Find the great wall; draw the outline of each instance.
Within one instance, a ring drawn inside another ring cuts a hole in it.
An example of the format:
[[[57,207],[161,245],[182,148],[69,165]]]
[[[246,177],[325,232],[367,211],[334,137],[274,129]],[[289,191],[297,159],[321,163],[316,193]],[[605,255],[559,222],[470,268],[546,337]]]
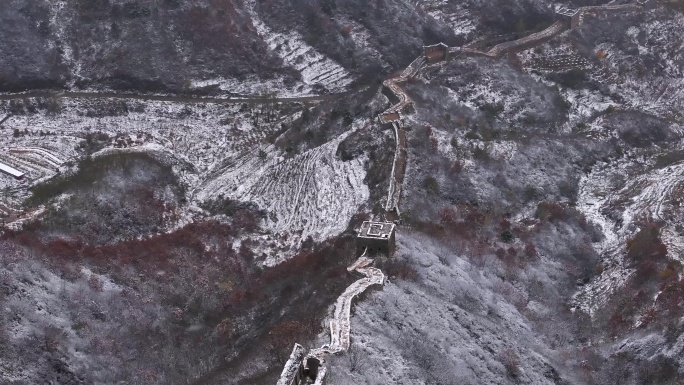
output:
[[[347,271],[361,273],[365,277],[358,280],[348,287],[345,291],[336,301],[333,320],[330,321],[331,342],[317,349],[312,349],[307,355],[302,345],[296,344],[284,368],[277,385],[301,384],[303,379],[308,378],[313,379],[315,384],[324,384],[327,370],[325,363],[327,356],[341,353],[349,349],[351,342],[351,327],[350,323],[352,300],[373,285],[383,286],[386,277],[381,270],[368,266],[374,261],[364,252],[355,263],[348,267]]]
[[[391,106],[377,117],[380,125],[391,125],[396,142],[385,210],[378,222],[364,222],[369,226],[366,239],[371,239],[370,243],[357,247],[359,258],[346,270],[363,276],[347,288],[336,301],[330,326],[330,343],[307,352],[302,345],[295,343],[291,354],[276,385],[326,384],[327,356],[341,354],[349,349],[351,342],[351,310],[354,299],[371,287],[385,285],[385,275],[378,269],[370,266],[373,262],[371,249],[375,247],[373,242],[379,242],[379,249],[389,255],[393,254],[394,223],[400,223],[401,214],[399,210],[408,152],[406,131],[402,127],[402,123],[414,104],[401,85],[418,77],[424,69],[436,68],[458,57],[482,57],[499,59],[513,53],[535,47],[565,32],[580,27],[587,14],[601,14],[638,11],[654,9],[661,0],[637,0],[633,3],[617,5],[615,1],[603,6],[590,6],[573,9],[565,7],[556,10],[557,20],[546,29],[509,41],[504,41],[509,35],[474,41],[459,47],[449,47],[442,43],[424,47],[421,55],[409,64],[399,76],[385,80],[381,91],[389,100]],[[341,99],[351,94],[353,90],[342,93],[316,96],[274,98],[256,97],[236,98],[191,97],[156,95],[140,95],[121,93],[60,92],[36,92],[0,95],[0,100],[18,100],[30,98],[44,98],[95,99],[102,98],[193,103],[235,104],[239,103],[256,104],[279,102],[312,102]],[[44,148],[34,147],[7,148],[0,156],[0,160],[29,180],[38,180],[51,174],[63,164],[65,156]],[[560,56],[540,63],[538,67],[569,68],[586,65],[586,59]],[[23,213],[5,198],[5,202],[0,203],[0,213],[6,216],[5,220],[19,219]],[[373,226],[385,226],[392,222],[391,229],[372,233]],[[12,116],[8,115],[0,121],[0,126]],[[496,44],[487,51],[480,48]],[[388,244],[386,249],[381,245]]]
[[[407,159],[407,147],[406,132],[400,124],[413,107],[413,102],[400,85],[419,76],[424,69],[443,65],[450,60],[462,56],[478,56],[499,59],[509,54],[535,47],[567,31],[580,27],[586,14],[602,14],[648,10],[655,8],[661,0],[638,0],[629,4],[614,4],[615,0],[605,6],[590,6],[574,9],[563,7],[556,10],[557,21],[547,28],[518,39],[497,44],[487,51],[478,50],[475,46],[486,45],[480,40],[458,47],[449,47],[443,43],[423,47],[423,54],[413,61],[409,65],[398,77],[388,79],[383,82],[382,92],[391,103],[390,107],[378,116],[379,124],[392,126],[396,143],[383,222],[364,222],[357,243],[362,240],[364,226],[384,226],[389,222],[400,223],[399,202],[401,195]],[[384,274],[378,269],[368,267],[373,261],[368,252],[368,247],[356,247],[363,250],[358,260],[348,268],[348,272],[357,272],[366,276],[348,287],[336,302],[330,326],[331,343],[320,348],[311,350],[308,354],[302,345],[295,343],[293,350],[278,380],[277,385],[302,385],[307,384],[322,385],[326,384],[326,356],[332,354],[341,354],[349,349],[351,342],[350,313],[353,299],[373,285],[383,285],[385,280]],[[550,64],[559,68],[576,64],[585,65],[584,60],[562,57]],[[390,235],[386,235],[390,244],[386,252],[390,257],[393,252],[394,224]]]

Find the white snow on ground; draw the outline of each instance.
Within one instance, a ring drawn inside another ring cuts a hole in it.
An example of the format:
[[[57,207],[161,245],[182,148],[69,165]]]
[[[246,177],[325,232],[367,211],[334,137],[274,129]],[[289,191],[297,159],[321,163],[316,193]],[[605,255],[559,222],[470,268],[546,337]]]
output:
[[[20,295],[10,297],[2,311],[9,313],[5,318],[10,321],[7,326],[12,343],[25,343],[29,340],[42,335],[47,325],[63,334],[63,341],[71,342],[63,348],[69,351],[69,357],[79,357],[79,366],[89,366],[88,357],[78,353],[82,346],[87,343],[82,334],[77,331],[75,326],[79,321],[79,314],[75,314],[69,305],[69,300],[81,302],[92,302],[91,307],[94,311],[100,307],[99,302],[105,297],[122,290],[108,278],[104,276],[95,274],[84,268],[82,278],[74,282],[63,279],[37,264],[32,265],[22,264],[12,264],[9,271],[16,274],[13,278],[9,278]],[[0,374],[4,379],[13,378],[18,379],[35,377],[30,375],[31,366],[27,365],[22,368],[3,367],[0,359]],[[87,279],[95,279],[102,283],[100,291],[103,294],[91,295],[87,286]],[[7,270],[0,269],[0,273],[7,273]]]
[[[614,197],[606,191],[611,191],[611,177],[614,177],[616,170],[604,164],[595,166],[591,173],[581,179],[580,183],[576,208],[585,215],[588,220],[600,226],[604,237],[602,241],[593,245],[601,257],[605,268],[602,274],[583,287],[572,299],[573,305],[590,314],[600,307],[608,297],[612,293],[624,283],[631,273],[627,268],[623,256],[623,239],[618,233],[615,223],[604,214],[604,210]]]
[[[352,318],[353,351],[333,360],[328,372],[333,374],[328,380],[329,385],[357,384],[361,385],[390,384],[413,385],[436,384],[501,384],[502,378],[506,378],[506,370],[497,357],[497,353],[512,348],[521,358],[519,383],[532,384],[553,384],[554,380],[543,375],[547,353],[535,340],[538,336],[529,326],[524,316],[496,289],[503,284],[497,275],[470,264],[467,259],[458,257],[428,237],[408,231],[397,234],[398,258],[406,259],[421,272],[420,282],[400,281],[386,283],[383,290],[371,294],[369,298],[357,305]],[[448,260],[448,264],[443,264],[440,260]]]
[[[670,205],[675,189],[680,188],[684,180],[684,162],[680,162],[664,168],[654,170],[647,174],[631,180],[618,194],[625,195],[638,193],[631,198],[631,205],[626,206],[622,216],[624,224],[629,220],[645,216],[666,224],[660,236],[663,242],[668,248],[668,255],[672,258],[678,259],[680,262],[684,262],[684,256],[681,252],[683,248],[681,237],[674,231],[674,226],[680,222],[681,213]]]
[[[573,299],[574,305],[593,313],[613,290],[618,290],[631,273],[624,262],[625,242],[639,230],[636,221],[640,218],[651,218],[664,224],[660,235],[668,249],[669,257],[681,260],[684,249],[679,232],[676,228],[678,218],[675,214],[676,208],[668,203],[679,188],[684,174],[684,165],[677,163],[665,168],[651,170],[645,173],[630,171],[636,163],[623,160],[614,165],[598,164],[592,172],[581,180],[577,207],[590,221],[599,224],[606,239],[595,245],[598,252],[603,256],[604,270],[600,277],[584,287]],[[676,15],[671,19],[654,18],[629,28],[626,35],[641,55],[650,55],[664,61],[658,65],[660,76],[646,74],[634,79],[634,71],[625,70],[637,62],[636,58],[624,52],[610,43],[601,43],[595,48],[606,52],[609,58],[602,62],[603,67],[596,69],[590,76],[607,86],[613,94],[619,94],[623,100],[620,104],[596,91],[563,89],[562,93],[570,105],[570,128],[612,105],[623,109],[645,111],[657,116],[681,119],[684,100],[684,85],[682,61],[682,40],[678,37],[684,16]],[[595,136],[615,136],[615,132],[607,132],[603,126],[603,118],[589,122],[588,130]],[[553,53],[545,46],[544,53]],[[613,213],[612,219],[607,215]]]
[[[470,36],[477,28],[471,17],[469,12],[461,5],[455,5],[455,9],[444,10],[445,7],[449,6],[454,7],[454,2],[447,0],[412,0],[412,2],[422,8],[431,16],[437,20],[441,21],[448,25],[453,31],[455,35]]]
[[[342,90],[352,82],[351,75],[343,68],[304,43],[300,36],[293,32],[286,34],[273,33],[252,13],[254,20],[254,25],[272,50],[282,59],[286,65],[293,67],[302,73],[302,81],[296,81],[292,84],[286,83],[283,77],[264,79],[254,76],[238,79],[234,78],[190,79],[190,88],[197,88],[216,86],[222,91],[228,92],[234,95],[251,96],[271,92],[280,97],[288,97],[299,96],[312,93],[311,85],[319,83],[330,91]],[[74,51],[65,38],[67,33],[65,24],[57,20],[68,18],[62,14],[67,11],[65,0],[56,0],[50,6],[50,26],[56,37],[56,44],[50,41],[50,48],[57,49],[61,52],[61,60],[72,69],[74,75],[70,81],[69,86],[74,87],[76,81],[81,77],[82,65]],[[185,51],[181,44],[177,44],[176,48],[181,51]],[[90,90],[106,90],[106,88],[97,87]]]
[[[12,290],[0,308],[6,321],[4,342],[18,346],[29,346],[26,352],[48,348],[50,344],[58,344],[59,358],[72,370],[96,373],[106,367],[105,361],[111,365],[125,365],[124,361],[111,355],[119,341],[112,337],[121,333],[120,326],[146,322],[153,322],[166,316],[162,314],[161,299],[150,294],[121,287],[108,276],[98,274],[86,268],[72,272],[69,279],[56,275],[48,268],[20,253],[0,253],[0,281]],[[36,372],[41,366],[34,364],[37,356],[29,355],[14,360],[0,354],[0,384],[15,381],[28,384],[42,376]],[[104,373],[105,378],[101,383],[117,383],[115,379]],[[93,351],[97,353],[86,355],[84,351]]]
[[[65,7],[67,1],[61,0],[60,0],[50,2],[53,3],[49,6],[50,12],[50,28],[56,36],[56,40],[57,46],[52,48],[56,48],[62,55],[61,59],[63,63],[73,70],[74,75],[70,81],[69,87],[73,87],[75,83],[80,77],[82,66],[81,62],[77,60],[72,48],[67,42],[65,38],[67,24],[59,21],[59,18],[63,20],[67,17],[63,17],[59,14],[66,12]],[[53,45],[54,43],[50,40],[48,40],[48,44]]]
[[[681,117],[684,116],[681,106],[684,105],[684,79],[681,77],[653,78],[651,81],[645,83],[649,85],[644,87],[645,82],[628,79],[618,87],[615,87],[615,91],[619,92],[625,99],[625,103],[629,108],[643,110],[656,115]]]
[[[0,140],[0,159],[11,156],[21,162],[29,162],[34,165],[27,181],[22,183],[0,175],[0,185],[23,193],[26,197],[28,186],[49,174],[54,176],[56,159],[74,161],[83,155],[77,148],[85,144],[84,136],[89,132],[106,134],[105,147],[98,155],[114,151],[148,151],[167,160],[187,188],[191,205],[181,216],[180,224],[190,222],[201,210],[195,204],[222,194],[227,198],[254,202],[269,213],[263,227],[271,234],[256,240],[260,243],[254,247],[260,257],[267,256],[267,264],[278,263],[297,251],[301,242],[310,236],[316,241],[322,241],[345,230],[350,218],[369,197],[369,192],[363,181],[366,175],[363,156],[345,163],[335,157],[338,145],[352,132],[347,132],[329,143],[289,159],[284,159],[276,148],[266,142],[266,137],[282,129],[283,124],[289,124],[300,115],[301,105],[272,103],[258,105],[240,104],[230,105],[127,101],[127,112],[118,116],[93,116],[98,108],[107,110],[111,104],[101,105],[102,101],[62,99],[63,111],[55,115],[33,114],[12,117],[6,124],[8,128]],[[34,151],[30,160],[25,153],[15,153],[10,151],[38,147],[48,150],[55,158],[41,150]],[[0,198],[8,207],[13,202],[19,204],[22,199],[8,199]],[[276,251],[265,247],[273,242],[278,246]],[[22,135],[14,137],[13,129],[21,131]],[[358,130],[364,122],[356,122],[354,126]]]
[[[302,240],[310,236],[317,242],[344,231],[351,217],[369,197],[368,187],[363,183],[366,175],[363,156],[345,163],[335,156],[338,146],[353,130],[347,132],[330,142],[289,159],[284,159],[273,154],[273,147],[265,150],[270,153],[265,159],[253,153],[248,153],[241,157],[221,172],[218,176],[199,188],[196,197],[201,201],[215,198],[222,194],[226,198],[253,202],[270,213],[265,226],[275,233],[287,233],[302,230],[297,237]],[[281,255],[270,259],[265,263],[272,266],[288,256]]]
[[[684,15],[676,14],[668,19],[655,18],[631,27],[627,31],[628,42],[635,46],[640,56],[657,58],[657,76],[651,71],[634,78],[634,71],[623,70],[634,66],[637,60],[632,53],[626,53],[608,43],[603,43],[597,47],[609,52],[609,57],[605,64],[615,74],[613,81],[606,83],[610,89],[611,93],[618,94],[622,97],[627,108],[639,109],[660,116],[672,116],[681,118],[684,114],[681,107],[684,103],[684,48],[684,44],[680,37],[681,26],[684,25]]]
[[[586,121],[589,118],[594,114],[605,111],[610,106],[614,106],[616,103],[608,96],[604,96],[599,92],[586,89],[576,90],[565,88],[561,90],[561,92],[564,98],[570,105],[568,117],[568,124],[570,128],[574,127],[577,123]]]
[[[373,32],[371,31],[363,24],[355,20],[342,17],[339,15],[337,21],[350,28],[349,34],[348,38],[352,39],[356,47],[365,51],[364,54],[368,55],[371,57],[381,58],[381,55],[375,47],[373,41]]]
[[[51,136],[49,138],[30,135],[15,137],[12,132],[8,130],[5,135],[0,136],[0,161],[17,169],[25,174],[24,180],[17,180],[3,173],[0,174],[0,213],[9,214],[15,209],[20,207],[22,201],[27,195],[26,189],[33,183],[51,178],[63,169],[63,164],[74,159],[77,155],[75,149],[81,140],[73,137],[57,135]],[[11,124],[16,118],[16,116],[7,121]]]
[[[333,314],[333,318],[330,322],[330,343],[325,345],[321,348],[312,350],[309,355],[320,357],[323,361],[328,354],[337,354],[346,351],[350,348],[351,340],[351,309],[354,298],[366,291],[368,288],[374,285],[384,285],[385,277],[381,270],[369,266],[374,260],[366,256],[365,253],[356,261],[346,269],[350,272],[356,272],[365,276],[351,284],[338,298],[335,304]]]
[[[347,268],[348,272],[356,272],[365,276],[351,284],[338,298],[334,306],[333,317],[330,323],[330,342],[317,349],[312,349],[306,357],[316,357],[321,363],[325,363],[329,355],[339,354],[349,350],[351,342],[351,313],[352,301],[370,287],[376,285],[382,286],[385,281],[385,276],[381,270],[368,266],[374,261],[363,253],[354,263]],[[301,345],[295,344],[294,350],[285,366],[277,385],[289,385],[295,376],[295,371],[304,357]],[[324,366],[316,379],[315,384],[323,384],[328,368]]]
[[[667,246],[669,257],[677,259],[682,262],[682,252],[684,248],[681,237],[675,229],[682,214],[670,205],[673,193],[684,181],[684,162],[679,162],[664,168],[654,169],[635,177],[630,176],[629,168],[633,165],[623,162],[612,165],[599,165],[588,175],[581,180],[577,207],[588,219],[601,227],[605,239],[594,245],[603,258],[604,270],[602,274],[579,291],[573,299],[573,304],[591,314],[604,302],[611,293],[620,288],[632,272],[627,266],[624,258],[626,241],[634,235],[639,229],[637,221],[645,219],[652,219],[664,224],[661,234],[662,241]],[[619,213],[621,223],[617,224],[607,216],[609,212]]]
[[[552,41],[541,44],[533,48],[518,52],[517,54],[519,59],[523,62],[527,70],[533,69],[537,69],[534,64],[534,59],[550,58],[568,56],[577,53],[575,48],[568,42],[563,40],[552,40]]]
[[[523,76],[510,71],[506,63],[495,62],[478,76],[476,81],[469,82],[455,90],[448,87],[449,98],[459,104],[478,111],[482,106],[499,106],[503,108],[497,113],[506,117],[512,122],[524,122],[527,116],[540,113],[538,106],[547,104],[548,91],[542,87],[530,82],[533,87],[522,89],[502,88],[502,84],[509,81],[505,77],[512,76],[523,78]],[[463,79],[458,75],[447,79],[448,82],[459,84]],[[479,60],[490,60],[475,58],[458,59],[476,65]],[[495,71],[498,67],[501,71]]]
[[[251,9],[252,21],[257,31],[272,51],[276,53],[286,64],[294,68],[301,73],[303,82],[309,86],[320,84],[330,91],[337,91],[342,90],[352,82],[351,76],[343,67],[326,57],[304,42],[302,37],[296,32],[280,33],[273,31],[264,23],[260,20],[257,14]]]
[[[245,97],[251,97],[261,95],[272,95],[276,97],[294,97],[311,94],[311,90],[309,86],[302,82],[296,82],[291,85],[285,84],[284,78],[280,77],[269,79],[262,79],[255,76],[249,76],[245,79],[221,78],[216,78],[200,80],[194,79],[190,81],[190,88],[200,88],[212,86],[217,86],[222,91],[228,92],[233,95],[239,95]]]
[[[116,138],[125,139],[125,148],[149,144],[159,145],[174,153],[176,157],[192,164],[200,175],[210,172],[225,159],[255,148],[270,134],[281,128],[281,124],[290,122],[299,115],[296,108],[289,114],[279,113],[280,106],[276,101],[267,105],[219,105],[215,104],[199,105],[165,102],[127,102],[128,112],[121,116],[88,116],[93,102],[63,98],[61,102],[64,112],[54,116],[42,114],[14,116],[4,124],[11,129],[28,130],[28,135],[15,138],[8,129],[0,138],[0,146],[11,148],[21,146],[43,147],[49,150],[52,146],[64,159],[78,156],[77,148],[88,132],[99,132],[109,135],[113,146]],[[269,121],[264,117],[270,114],[277,116]],[[52,133],[44,137],[38,134],[42,131]]]

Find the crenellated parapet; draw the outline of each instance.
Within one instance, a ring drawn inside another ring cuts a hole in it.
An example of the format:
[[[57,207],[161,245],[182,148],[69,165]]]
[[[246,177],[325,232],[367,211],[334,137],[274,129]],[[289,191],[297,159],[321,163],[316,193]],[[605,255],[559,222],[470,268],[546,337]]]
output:
[[[383,92],[388,98],[392,104],[389,108],[379,115],[379,120],[381,124],[386,124],[401,121],[402,115],[410,112],[412,108],[412,102],[408,96],[401,87],[400,84],[414,78],[419,74],[421,69],[427,64],[427,60],[425,56],[418,56],[398,77],[385,80],[383,83]],[[448,47],[445,46],[448,52]]]

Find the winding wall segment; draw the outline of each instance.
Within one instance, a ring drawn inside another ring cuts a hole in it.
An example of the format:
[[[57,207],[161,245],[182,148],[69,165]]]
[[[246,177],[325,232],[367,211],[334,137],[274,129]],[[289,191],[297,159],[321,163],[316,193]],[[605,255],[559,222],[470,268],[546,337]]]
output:
[[[392,123],[396,143],[395,152],[391,174],[387,201],[385,209],[388,213],[400,214],[399,209],[399,203],[401,195],[407,160],[407,142],[405,130],[401,129],[397,122]]]
[[[284,368],[277,385],[284,385],[299,384],[302,378],[304,361],[308,358],[316,358],[319,362],[324,363],[328,355],[341,354],[349,349],[351,341],[351,308],[353,304],[353,300],[372,286],[377,285],[383,286],[386,277],[381,270],[369,266],[373,261],[365,253],[347,268],[348,272],[361,273],[364,277],[351,284],[337,299],[333,314],[333,318],[330,322],[330,343],[325,345],[320,348],[311,350],[305,357],[302,346],[296,343],[290,358]],[[316,384],[323,384],[327,368],[323,366],[316,379]]]
[[[407,149],[406,133],[397,123],[402,120],[401,114],[406,112],[413,103],[400,85],[410,79],[418,76],[421,70],[426,67],[427,61],[423,55],[415,60],[396,78],[385,80],[383,92],[393,104],[379,116],[379,121],[384,124],[391,123],[394,131],[396,143],[395,153],[386,207],[386,211],[398,213],[399,203],[406,165]],[[386,277],[379,269],[368,267],[373,261],[364,254],[347,269],[351,272],[357,272],[365,276],[349,286],[336,302],[333,318],[330,322],[330,343],[318,349],[312,349],[306,357],[313,357],[324,363],[328,354],[339,354],[349,349],[351,330],[351,307],[354,299],[373,285],[383,285]],[[559,20],[544,30],[509,42],[500,43],[486,52],[477,49],[475,44],[449,48],[447,56],[457,57],[461,55],[499,58],[510,52],[531,48],[556,36],[572,27],[567,21]],[[645,9],[647,4],[652,7],[652,0],[637,4],[614,5],[579,8],[582,15],[589,13],[631,11]],[[297,366],[289,360],[277,385],[292,385],[294,381],[287,382],[290,377],[299,374],[301,380],[301,370],[304,358],[298,355],[299,359],[299,366]],[[323,366],[314,384],[324,385],[327,367]],[[290,358],[294,357],[300,346],[297,343]],[[299,368],[299,372],[293,368]]]

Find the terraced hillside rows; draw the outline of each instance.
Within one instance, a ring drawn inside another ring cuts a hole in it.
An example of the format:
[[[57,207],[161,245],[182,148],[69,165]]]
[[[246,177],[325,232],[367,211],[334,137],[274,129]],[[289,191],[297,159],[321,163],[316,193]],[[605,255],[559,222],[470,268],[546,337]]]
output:
[[[59,154],[58,150],[35,146],[16,146],[5,148],[0,154],[0,162],[17,170],[24,174],[20,181],[5,178],[0,186],[3,192],[0,196],[0,214],[6,216],[3,218],[5,222],[12,222],[21,217],[21,204],[26,195],[26,187],[41,180],[46,180],[58,174],[61,168],[65,163],[66,156]]]
[[[312,47],[305,43],[300,35],[293,31],[287,34],[272,32],[257,16],[252,9],[251,14],[253,22],[259,34],[269,46],[285,63],[294,68],[302,74],[302,82],[310,87],[316,86],[333,92],[345,89],[352,81],[351,75],[341,66],[318,52]]]
[[[197,199],[208,200],[221,196],[240,201],[254,202],[261,208],[273,214],[266,220],[266,226],[274,233],[289,232],[293,229],[302,230],[292,235],[298,240],[303,241],[310,237],[317,241],[324,240],[344,230],[348,220],[369,197],[368,187],[363,184],[366,173],[363,167],[363,159],[356,159],[346,162],[340,161],[336,155],[339,144],[356,131],[368,129],[363,126],[359,126],[324,145],[287,159],[261,157],[248,153],[239,158],[197,191]],[[268,264],[276,264],[288,256],[282,255],[277,259],[269,260]]]

